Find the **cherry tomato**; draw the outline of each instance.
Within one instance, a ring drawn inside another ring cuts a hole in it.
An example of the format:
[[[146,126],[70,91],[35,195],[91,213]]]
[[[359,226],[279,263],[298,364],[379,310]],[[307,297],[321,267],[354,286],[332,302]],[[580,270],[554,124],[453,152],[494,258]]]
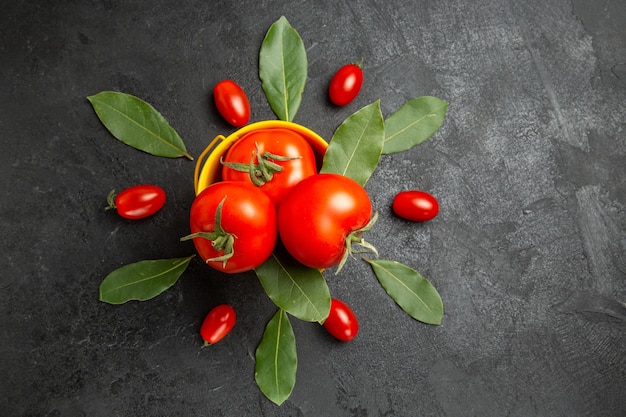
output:
[[[363,81],[363,73],[361,67],[356,64],[347,64],[342,67],[336,72],[331,80],[329,87],[329,97],[332,103],[338,106],[343,106],[348,104],[356,98],[360,91]]]
[[[216,84],[213,91],[214,100],[217,108],[222,117],[229,123],[236,127],[241,127],[247,124],[250,118],[250,104],[247,96],[241,87],[232,80],[223,80]]]
[[[329,333],[337,339],[341,341],[347,342],[355,338],[358,332],[359,325],[356,316],[349,306],[338,299],[332,298],[331,301],[331,305],[329,314],[323,325]]]
[[[288,252],[301,263],[307,266],[320,269],[332,267],[342,262],[351,250],[351,243],[356,242],[362,245],[367,242],[362,241],[360,235],[370,223],[372,212],[371,202],[365,190],[356,181],[338,174],[317,174],[302,180],[284,198],[278,210],[278,226],[280,238]]]
[[[237,273],[251,270],[260,265],[271,255],[277,239],[276,211],[269,197],[253,185],[244,182],[225,181],[211,184],[195,198],[191,208],[190,217],[191,234],[181,240],[192,239],[198,254],[209,266],[226,273]]]
[[[223,159],[222,180],[243,181],[257,185],[261,190],[267,194],[277,207],[282,199],[291,188],[303,179],[316,173],[316,161],[312,148],[304,137],[298,133],[288,129],[280,128],[258,130],[245,135],[231,146]]]
[[[399,192],[395,197],[392,204],[393,211],[399,216],[407,220],[418,222],[423,222],[433,219],[438,213],[439,209],[439,205],[434,196],[426,192],[417,190]]]
[[[234,310],[230,305],[224,304],[215,307],[208,313],[203,322],[200,329],[201,338],[205,341],[205,345],[214,344],[221,340],[231,331],[235,324],[236,318],[236,314]]]
[[[116,209],[118,214],[122,217],[133,220],[140,219],[153,215],[157,212],[164,206],[166,199],[165,191],[160,187],[153,185],[137,185],[125,189],[116,195],[114,189],[107,198],[108,205],[105,209]]]

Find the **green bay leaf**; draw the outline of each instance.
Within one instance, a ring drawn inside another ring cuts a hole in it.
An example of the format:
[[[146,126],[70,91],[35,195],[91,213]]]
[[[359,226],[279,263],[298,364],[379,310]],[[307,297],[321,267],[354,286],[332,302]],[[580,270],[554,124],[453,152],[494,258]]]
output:
[[[391,154],[405,151],[423,142],[436,133],[443,123],[449,103],[436,97],[426,96],[412,98],[385,120],[385,134],[383,154]]]
[[[347,118],[336,130],[330,142],[324,157],[320,173],[336,173],[352,178],[362,186],[366,183],[378,165],[382,152],[384,140],[384,122],[380,107],[380,99],[359,110]]]
[[[328,316],[331,301],[330,292],[325,279],[319,270],[307,267],[294,260],[286,251],[278,249],[263,264],[255,269],[257,276],[270,299],[279,307],[301,320],[313,322],[323,322]]]
[[[390,297],[408,314],[415,319],[424,323],[437,325],[441,324],[443,313],[443,304],[440,295],[432,284],[425,278],[415,270],[399,262],[390,260],[372,260],[363,258],[370,264],[377,278]]]
[[[195,255],[189,257],[141,261],[123,266],[110,273],[101,283],[99,291],[100,301],[112,304],[122,304],[131,300],[144,301],[153,298],[172,286],[177,281],[188,266],[191,260]]]
[[[258,386],[265,396],[277,405],[281,405],[290,395],[295,385],[297,366],[297,357],[295,337],[288,315],[284,310],[279,309],[266,326],[262,339],[255,352],[255,379]]]
[[[307,59],[305,47],[299,34],[289,23],[286,17],[282,16],[271,25],[261,45],[259,57],[259,74],[266,97],[272,109],[280,120],[293,121],[300,105],[307,78]]]
[[[87,97],[100,120],[113,136],[127,145],[156,156],[174,158],[183,156],[191,160],[193,159],[187,151],[182,139],[166,120],[153,106],[139,98],[129,94],[111,91],[104,91],[97,94]]]

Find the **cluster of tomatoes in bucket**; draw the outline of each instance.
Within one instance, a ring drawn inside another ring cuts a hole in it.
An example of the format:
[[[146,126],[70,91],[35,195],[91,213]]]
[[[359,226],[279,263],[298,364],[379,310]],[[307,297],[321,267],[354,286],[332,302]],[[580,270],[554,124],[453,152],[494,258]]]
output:
[[[196,197],[191,207],[190,218],[191,234],[181,240],[192,239],[197,252],[206,264],[224,273],[232,274],[250,271],[263,264],[280,244],[297,261],[310,268],[326,269],[343,263],[350,252],[352,241],[361,241],[360,235],[372,225],[372,206],[366,191],[355,180],[336,174],[318,174],[327,143],[313,132],[295,123],[280,121],[267,121],[254,124],[233,134],[223,155],[218,148],[212,150],[221,158],[208,161],[207,168],[213,171],[212,178],[199,185],[196,178]],[[236,127],[244,127],[250,119],[250,105],[244,90],[232,80],[222,80],[214,86],[213,95],[217,110],[227,122]],[[332,79],[329,88],[329,98],[336,106],[346,105],[358,95],[363,79],[360,65],[348,64],[341,68]],[[348,341],[354,338],[358,331],[358,322],[352,310],[340,300],[332,298],[330,313],[323,326],[339,340]],[[207,344],[213,344],[225,337],[235,324],[235,312],[229,305],[219,305],[210,311],[199,331]]]
[[[206,148],[212,152],[204,167],[202,158],[196,163],[196,197],[190,209],[190,234],[180,240],[192,240],[199,255],[208,266],[227,274],[236,274],[253,270],[263,264],[279,247],[304,266],[321,270],[338,266],[337,273],[354,251],[353,244],[376,253],[376,249],[361,237],[376,222],[377,214],[365,189],[353,179],[337,173],[318,173],[327,145],[325,141],[307,128],[291,122],[275,120],[247,124],[250,116],[249,102],[243,89],[230,79],[216,83],[213,93],[217,110],[231,125],[242,128],[223,140],[222,146]],[[360,67],[353,63],[341,68],[332,79],[329,88],[329,97],[335,105],[346,105],[358,95],[363,79]],[[329,315],[322,325],[336,338],[343,341],[353,340],[358,331],[358,322],[351,308],[338,299],[332,298]],[[206,343],[213,344],[225,336],[234,325],[235,313],[229,305],[219,305],[209,312],[201,328],[201,334]],[[413,220],[426,220],[423,215],[416,217],[417,200],[424,206],[424,198],[415,198],[414,192],[403,192],[396,197],[393,207],[398,214]],[[432,198],[426,214],[432,218],[438,210],[436,200]]]
[[[232,142],[222,154],[215,148],[212,153],[213,158],[205,168],[218,171],[212,180],[200,182],[190,210],[190,234],[182,240],[192,240],[199,255],[208,266],[225,273],[232,274],[253,270],[265,262],[279,246],[304,266],[319,269],[327,269],[341,264],[351,252],[352,242],[362,243],[361,234],[372,225],[373,211],[371,202],[364,188],[350,178],[336,174],[319,174],[318,169],[327,143],[309,130],[291,122],[267,121],[252,124],[228,137]],[[330,315],[323,325],[338,339],[346,341],[356,336],[358,325],[353,312],[340,300],[332,300]],[[203,336],[205,341],[211,340],[213,331],[217,328],[209,312]],[[344,317],[338,324],[336,317]]]

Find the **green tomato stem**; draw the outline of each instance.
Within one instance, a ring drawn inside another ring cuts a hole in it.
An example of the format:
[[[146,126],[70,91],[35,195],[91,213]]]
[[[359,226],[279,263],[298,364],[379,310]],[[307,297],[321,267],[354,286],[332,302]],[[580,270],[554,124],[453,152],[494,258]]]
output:
[[[221,164],[234,170],[248,173],[251,181],[255,186],[260,186],[272,180],[274,174],[282,171],[283,167],[275,162],[274,161],[284,162],[303,158],[300,156],[290,157],[274,154],[266,151],[260,154],[257,143],[255,152],[253,150],[250,162],[246,164],[247,163],[228,162],[223,160],[223,158],[220,159]],[[257,162],[255,164],[255,156],[258,155]]]
[[[107,202],[108,206],[106,208],[105,206],[105,211],[112,209],[116,209],[115,199],[116,197],[115,189],[114,189],[110,191],[110,192],[107,196]]]
[[[372,228],[378,219],[378,213],[376,210],[369,222],[363,227],[348,234],[345,240],[345,247],[346,249],[335,273],[337,275],[343,267],[349,257],[354,258],[354,254],[365,253],[369,251],[374,253],[377,258],[379,255],[377,249],[371,244],[363,239],[361,235]],[[365,249],[357,250],[353,247],[354,243]]]
[[[185,236],[180,239],[182,241],[190,240],[198,237],[210,240],[213,248],[217,251],[222,251],[224,255],[206,259],[205,262],[222,261],[225,268],[227,262],[234,254],[234,244],[236,236],[224,230],[221,224],[221,218],[222,208],[226,199],[226,195],[217,206],[215,217],[215,230],[211,232],[198,232]]]

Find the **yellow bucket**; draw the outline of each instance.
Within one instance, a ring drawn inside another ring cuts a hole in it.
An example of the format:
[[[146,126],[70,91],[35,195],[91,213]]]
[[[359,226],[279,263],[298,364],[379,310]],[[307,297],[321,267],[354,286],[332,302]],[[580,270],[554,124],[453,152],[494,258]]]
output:
[[[199,156],[196,163],[194,174],[194,187],[196,195],[213,183],[220,181],[221,177],[221,166],[220,159],[232,144],[248,133],[262,129],[281,128],[288,129],[300,134],[309,142],[316,156],[318,168],[329,144],[321,137],[310,129],[296,123],[278,120],[267,120],[253,123],[243,127],[226,137],[219,135],[214,138]]]

